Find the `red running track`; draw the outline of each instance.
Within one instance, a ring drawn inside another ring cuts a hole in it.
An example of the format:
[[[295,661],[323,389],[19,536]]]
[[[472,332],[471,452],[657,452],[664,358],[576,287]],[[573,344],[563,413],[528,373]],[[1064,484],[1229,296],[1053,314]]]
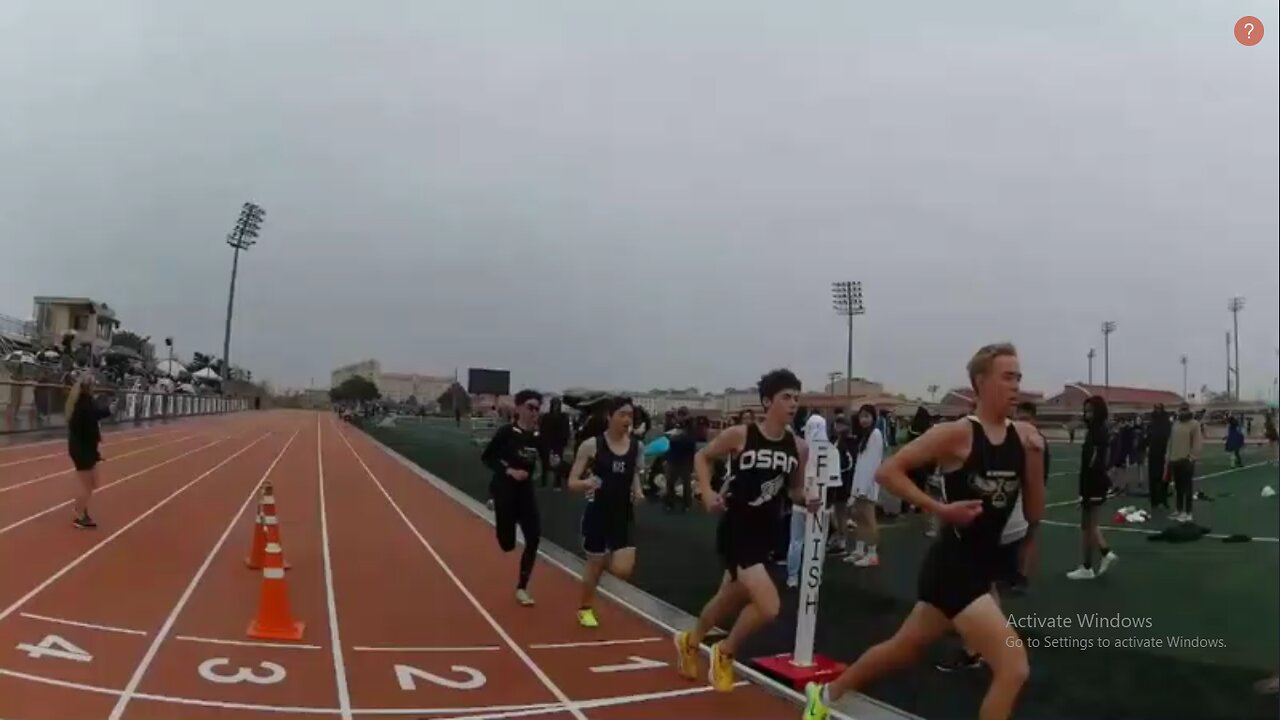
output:
[[[10,720],[146,719],[377,717],[480,719],[621,720],[633,718],[789,719],[799,712],[793,704],[743,682],[733,693],[716,693],[704,682],[689,682],[674,673],[670,636],[628,608],[602,597],[600,629],[587,630],[576,624],[577,577],[543,561],[533,576],[537,607],[519,607],[511,594],[517,554],[500,554],[489,525],[360,434],[327,414],[277,411],[221,417],[220,422],[180,428],[192,437],[149,435],[136,445],[171,443],[103,464],[105,490],[95,498],[96,531],[72,529],[69,509],[51,510],[66,498],[35,490],[56,487],[69,493],[70,483],[40,483],[0,496],[0,623],[0,717]],[[307,625],[298,643],[254,641],[245,635],[256,610],[261,574],[244,567],[260,484],[269,479],[275,487],[292,613]],[[0,488],[9,482],[8,470],[0,470]]]

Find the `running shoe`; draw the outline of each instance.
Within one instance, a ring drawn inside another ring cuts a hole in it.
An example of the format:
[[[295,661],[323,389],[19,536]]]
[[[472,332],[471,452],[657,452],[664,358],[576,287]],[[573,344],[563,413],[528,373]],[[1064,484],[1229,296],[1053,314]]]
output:
[[[1093,569],[1081,566],[1065,575],[1068,579],[1077,580],[1090,580],[1095,579],[1096,575]]]
[[[1099,575],[1106,573],[1110,567],[1114,565],[1119,559],[1118,555],[1113,552],[1109,552],[1104,556],[1102,557],[1099,566],[1097,573]]]
[[[516,590],[515,596],[518,603],[523,606],[529,607],[534,605],[535,601],[529,592],[524,587]]]
[[[728,692],[732,690],[735,682],[733,656],[722,652],[720,642],[711,647],[711,659],[708,676],[711,683],[716,690],[722,692]]]
[[[577,615],[579,623],[582,627],[591,628],[596,628],[600,625],[592,607],[578,609]]]
[[[73,522],[74,526],[79,529],[93,529],[97,527],[96,522],[93,521],[91,517],[86,514],[76,518]]]
[[[970,654],[961,650],[950,660],[935,663],[935,668],[941,672],[953,672],[980,668],[984,664],[981,656],[974,654]]]
[[[824,694],[824,686],[816,683],[808,683],[805,688],[806,702],[802,720],[826,720],[829,711],[823,696]]]
[[[675,636],[675,643],[677,651],[677,662],[676,667],[680,675],[692,680],[697,679],[698,669],[698,647],[691,642],[690,634],[685,631],[678,631]]]

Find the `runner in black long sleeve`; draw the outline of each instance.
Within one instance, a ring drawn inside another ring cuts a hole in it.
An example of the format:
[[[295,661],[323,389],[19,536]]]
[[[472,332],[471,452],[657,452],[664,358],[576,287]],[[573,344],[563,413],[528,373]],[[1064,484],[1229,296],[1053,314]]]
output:
[[[540,453],[540,440],[537,428],[542,396],[534,390],[522,390],[515,396],[516,420],[496,431],[482,455],[482,461],[494,472],[489,489],[494,504],[495,528],[499,546],[504,553],[513,550],[516,542],[515,530],[518,525],[523,535],[525,547],[521,557],[516,597],[520,604],[531,607],[534,601],[527,588],[536,558],[540,537],[540,518],[532,478]]]

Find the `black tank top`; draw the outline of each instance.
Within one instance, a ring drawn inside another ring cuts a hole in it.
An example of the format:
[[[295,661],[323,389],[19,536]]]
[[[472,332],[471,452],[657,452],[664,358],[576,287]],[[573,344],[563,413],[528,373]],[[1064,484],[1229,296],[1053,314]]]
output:
[[[726,502],[727,513],[731,515],[768,515],[775,519],[780,512],[779,504],[786,493],[790,478],[799,462],[799,458],[795,435],[786,431],[780,440],[771,440],[764,435],[755,423],[746,427],[746,438],[742,451],[735,456],[730,464],[730,473],[722,489]]]
[[[943,475],[943,495],[946,502],[981,499],[983,506],[982,512],[974,522],[964,527],[948,527],[941,535],[941,541],[950,544],[961,544],[975,550],[996,548],[1000,542],[1002,531],[1021,492],[1025,470],[1025,451],[1013,421],[1007,421],[1004,441],[999,445],[993,445],[988,439],[981,423],[976,417],[968,416],[972,431],[972,441],[968,457],[961,467]]]
[[[638,457],[639,444],[634,437],[627,435],[628,449],[623,455],[614,454],[604,433],[596,435],[596,449],[592,467],[594,475],[601,480],[601,486],[592,493],[588,499],[588,503],[612,505],[630,503],[631,489]]]

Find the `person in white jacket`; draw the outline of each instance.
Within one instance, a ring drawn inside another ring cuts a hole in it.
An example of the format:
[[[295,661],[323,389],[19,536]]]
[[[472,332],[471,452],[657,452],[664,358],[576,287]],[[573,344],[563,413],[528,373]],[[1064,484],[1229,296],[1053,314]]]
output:
[[[873,405],[867,404],[860,407],[856,418],[855,433],[857,437],[857,459],[855,464],[851,500],[856,528],[856,547],[844,560],[859,567],[876,567],[879,563],[877,550],[878,534],[876,511],[880,487],[875,478],[875,474],[883,460],[885,445],[884,437],[877,425],[877,410]]]

